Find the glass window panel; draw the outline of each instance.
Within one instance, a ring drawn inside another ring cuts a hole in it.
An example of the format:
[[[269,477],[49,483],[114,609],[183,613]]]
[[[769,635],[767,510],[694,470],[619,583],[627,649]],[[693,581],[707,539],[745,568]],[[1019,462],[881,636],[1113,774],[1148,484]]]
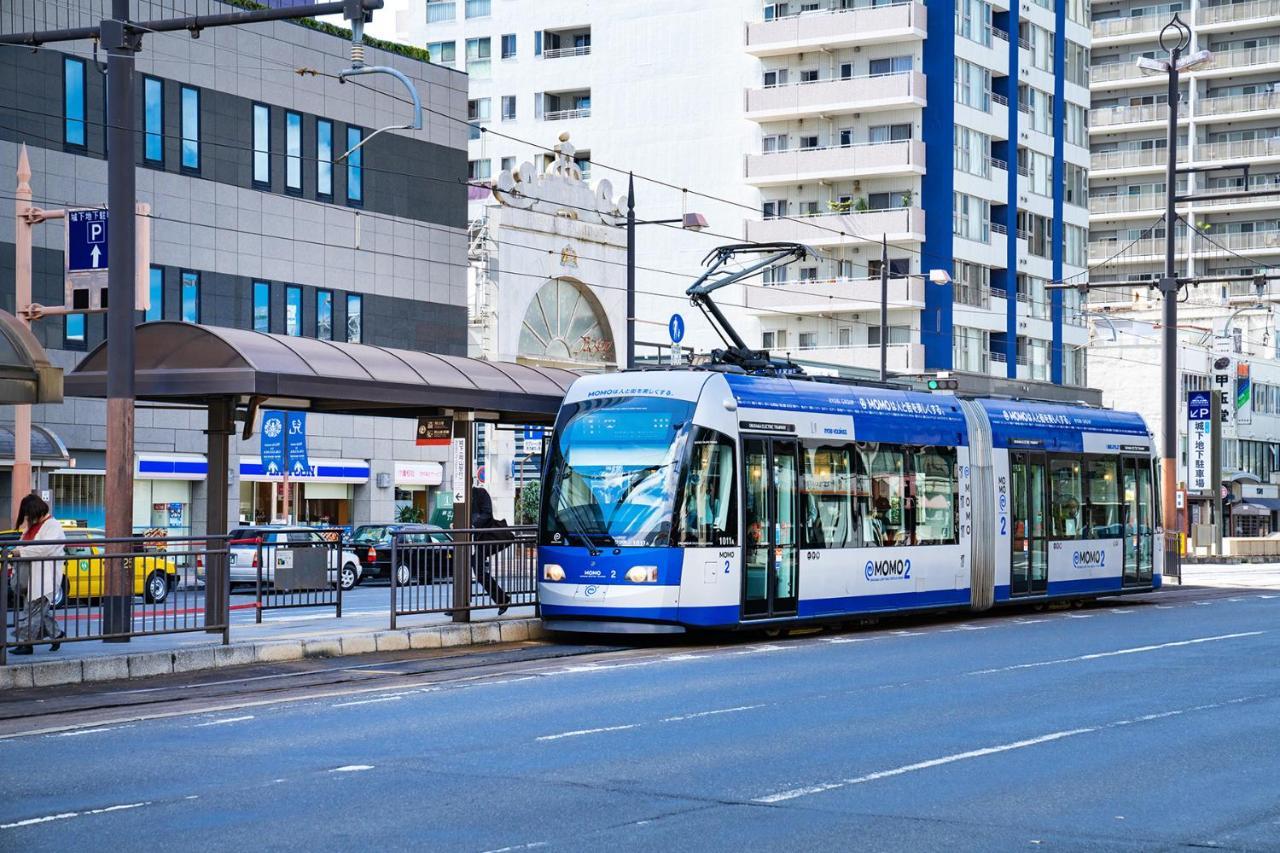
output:
[[[333,295],[331,291],[322,290],[316,292],[316,338],[330,341],[333,337]]]
[[[958,487],[956,475],[956,452],[954,448],[931,447],[920,449],[912,453],[912,495],[915,507],[913,536],[914,544],[922,545],[956,543],[957,539],[957,517]]]
[[[841,548],[861,545],[862,530],[854,511],[853,497],[855,493],[855,456],[848,447],[811,445],[804,449],[804,467],[801,485],[803,496],[803,548]]]
[[[331,121],[325,120],[317,120],[317,195],[332,196],[333,126]]]
[[[293,336],[302,336],[302,293],[300,287],[291,286],[286,288],[286,297],[285,306],[286,310],[285,323],[286,334]]]
[[[149,305],[145,313],[145,320],[149,322],[163,319],[163,268],[153,267],[149,271]]]
[[[269,107],[256,103],[253,107],[253,181],[258,184],[268,185],[270,181],[269,116]]]
[[[859,514],[863,520],[863,543],[870,546],[908,545],[910,537],[906,517],[906,493],[905,456],[900,446],[870,443],[859,448],[861,471],[865,471],[866,487],[860,496]]]
[[[1082,469],[1079,459],[1051,458],[1049,463],[1050,483],[1050,536],[1058,538],[1078,538],[1082,536],[1082,512],[1083,508],[1081,475]]]
[[[347,158],[347,198],[349,202],[358,203],[363,202],[363,147],[351,151]],[[362,141],[362,130],[357,127],[347,127],[347,149],[350,150]]]
[[[362,296],[355,294],[348,294],[346,299],[347,315],[347,342],[362,343]]]
[[[160,79],[145,77],[144,82],[144,126],[145,130],[144,149],[145,159],[152,162],[163,162],[163,85]]]
[[[253,283],[253,327],[255,331],[264,332],[270,332],[270,283],[258,281]]]
[[[724,435],[705,428],[700,427],[694,441],[687,479],[684,485],[681,507],[677,515],[680,521],[680,546],[732,547],[737,544],[736,474],[733,441]]]
[[[1091,539],[1117,539],[1122,537],[1120,494],[1117,467],[1117,460],[1113,458],[1095,458],[1087,460],[1088,507],[1088,534]]]
[[[286,187],[295,190],[301,190],[302,182],[302,144],[301,115],[294,112],[287,112],[285,124],[286,172]]]
[[[190,271],[183,271],[181,275],[181,319],[185,322],[198,323],[200,315],[199,307],[200,297],[200,290],[199,273]]]
[[[86,314],[65,314],[64,331],[64,337],[67,343],[83,344],[86,339]]]
[[[80,59],[64,58],[64,142],[69,145],[82,146],[86,145],[85,63]]]
[[[183,86],[181,90],[181,165],[187,169],[200,169],[200,154],[199,145],[200,123],[199,91],[195,88]]]

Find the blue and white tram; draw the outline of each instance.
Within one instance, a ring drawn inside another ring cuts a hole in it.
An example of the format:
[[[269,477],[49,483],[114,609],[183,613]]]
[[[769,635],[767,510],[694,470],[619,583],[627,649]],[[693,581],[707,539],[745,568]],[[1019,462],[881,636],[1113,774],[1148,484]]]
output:
[[[985,609],[1014,602],[1085,598],[1159,588],[1161,552],[1151,436],[1139,415],[1083,407],[854,386],[818,381],[690,370],[593,375],[574,382],[558,415],[544,483],[539,552],[540,598],[543,617],[553,630],[616,632],[675,632],[695,628],[767,627],[930,608]]]

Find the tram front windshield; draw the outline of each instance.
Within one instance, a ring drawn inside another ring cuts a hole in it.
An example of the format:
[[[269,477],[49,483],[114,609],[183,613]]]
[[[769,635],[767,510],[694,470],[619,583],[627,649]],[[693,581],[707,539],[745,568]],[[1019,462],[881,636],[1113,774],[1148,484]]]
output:
[[[596,547],[663,547],[670,544],[674,502],[694,403],[666,398],[637,396],[590,400],[564,407],[558,420],[548,467],[541,540],[542,544]]]

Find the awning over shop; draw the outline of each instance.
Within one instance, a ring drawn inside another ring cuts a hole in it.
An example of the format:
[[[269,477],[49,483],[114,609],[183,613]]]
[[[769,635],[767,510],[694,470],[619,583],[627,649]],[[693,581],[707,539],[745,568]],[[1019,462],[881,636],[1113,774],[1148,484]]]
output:
[[[234,397],[243,404],[255,399],[264,407],[303,409],[311,411],[408,417],[445,409],[492,413],[497,420],[518,423],[551,423],[566,390],[578,375],[564,370],[225,328],[164,321],[139,325],[136,340],[136,397],[148,400],[187,401]],[[66,378],[67,396],[105,397],[108,343],[104,342],[91,352]]]
[[[136,479],[167,480],[183,480],[196,481],[206,479],[208,468],[204,455],[189,454],[151,455],[137,454],[135,473]]]
[[[59,436],[51,430],[34,424],[31,430],[31,458],[33,463],[43,468],[67,466],[70,462],[70,454]],[[10,467],[13,463],[15,438],[12,426],[0,426],[0,467]]]
[[[1269,517],[1271,513],[1271,509],[1256,502],[1243,502],[1230,505],[1230,514],[1233,516],[1260,516]]]
[[[1247,500],[1247,504],[1261,507],[1269,511],[1276,511],[1280,510],[1280,498],[1270,498],[1252,497]]]

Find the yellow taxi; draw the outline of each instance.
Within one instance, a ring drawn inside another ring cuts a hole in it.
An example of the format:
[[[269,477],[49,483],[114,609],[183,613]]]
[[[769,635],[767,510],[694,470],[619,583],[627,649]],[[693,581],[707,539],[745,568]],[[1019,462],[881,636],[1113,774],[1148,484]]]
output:
[[[63,599],[99,598],[104,592],[104,560],[99,556],[105,553],[104,544],[94,541],[105,537],[102,529],[70,527],[65,530],[67,541],[65,547],[66,557]],[[178,581],[178,569],[174,559],[152,551],[134,558],[134,595],[143,595],[148,603],[158,603],[165,600]]]

